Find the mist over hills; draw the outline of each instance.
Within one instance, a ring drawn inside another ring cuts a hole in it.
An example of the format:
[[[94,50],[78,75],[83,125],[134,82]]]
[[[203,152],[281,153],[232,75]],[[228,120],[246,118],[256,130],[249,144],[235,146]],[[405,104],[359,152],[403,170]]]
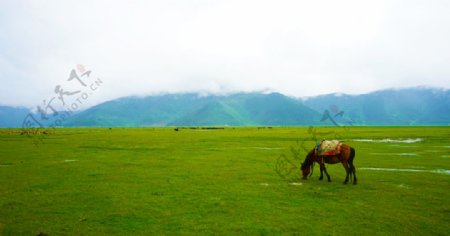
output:
[[[221,96],[217,95],[202,96],[194,93],[156,95],[144,97],[125,97],[102,103],[70,116],[62,125],[66,127],[121,127],[164,126],[292,126],[315,125],[333,125],[332,122],[347,123],[354,125],[448,125],[450,121],[450,91],[446,89],[417,88],[383,90],[361,95],[331,94],[305,98],[294,98],[278,93],[239,93]],[[24,108],[16,108],[4,106],[0,106],[0,127],[21,127],[24,118],[29,111]],[[327,120],[324,114],[330,114],[331,118],[335,117],[334,121]]]

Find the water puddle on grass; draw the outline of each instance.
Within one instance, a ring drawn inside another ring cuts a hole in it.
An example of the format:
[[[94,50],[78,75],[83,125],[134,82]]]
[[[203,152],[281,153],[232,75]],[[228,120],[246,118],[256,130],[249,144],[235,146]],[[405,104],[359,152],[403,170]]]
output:
[[[402,183],[403,184],[396,185],[397,187],[407,189],[411,189],[411,187]]]
[[[391,139],[387,138],[389,139],[353,139],[353,141],[362,142],[368,142],[385,143],[414,143],[423,141],[423,139],[422,138],[408,139]]]
[[[421,166],[411,166],[408,168],[413,169],[425,169],[425,167]]]
[[[277,147],[251,147],[249,148],[264,150],[278,150],[282,148]]]
[[[405,156],[417,156],[417,154],[415,153],[371,153],[371,155],[390,155]]]
[[[425,152],[434,153],[441,152],[441,150],[429,149],[427,150],[422,150]]]
[[[77,160],[64,160],[64,162],[75,162],[79,160]]]
[[[304,184],[300,182],[291,182],[289,183],[288,184],[288,185],[293,186],[301,186]],[[265,187],[269,186],[269,183],[259,183],[260,186],[265,186]]]
[[[267,150],[279,150],[284,148],[278,147],[235,147],[233,148],[240,149],[250,149]],[[208,150],[216,151],[221,150],[228,149],[230,148],[209,148]]]
[[[419,146],[415,146],[407,145],[407,146],[399,144],[393,144],[388,146],[394,147],[409,148],[415,148]]]
[[[429,170],[410,169],[405,169],[387,168],[376,168],[366,167],[357,168],[360,170],[368,170],[383,171],[402,172],[421,172],[432,173],[441,174],[450,175],[450,170],[443,169]]]

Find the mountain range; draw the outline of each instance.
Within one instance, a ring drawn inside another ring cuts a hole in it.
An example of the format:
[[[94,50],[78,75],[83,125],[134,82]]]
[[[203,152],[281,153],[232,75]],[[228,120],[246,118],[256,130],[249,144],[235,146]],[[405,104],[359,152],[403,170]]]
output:
[[[450,125],[450,89],[420,88],[383,90],[361,95],[331,94],[305,98],[296,98],[277,93],[239,93],[227,95],[210,95],[204,96],[194,93],[156,95],[144,97],[125,97],[102,103],[70,116],[62,125],[66,127],[131,127],[154,126],[292,126],[350,124],[355,125]],[[21,127],[24,117],[29,113],[29,109],[0,106],[0,127]]]

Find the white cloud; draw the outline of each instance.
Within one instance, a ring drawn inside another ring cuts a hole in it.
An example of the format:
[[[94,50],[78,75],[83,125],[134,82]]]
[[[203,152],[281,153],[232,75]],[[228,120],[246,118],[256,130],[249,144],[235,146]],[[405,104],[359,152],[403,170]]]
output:
[[[196,90],[218,92],[264,90],[269,89],[296,96],[303,96],[335,92],[359,93],[391,87],[424,85],[447,87],[450,83],[450,47],[448,43],[450,39],[450,5],[447,1],[244,1],[84,1],[22,1],[0,2],[0,103],[6,104],[34,106],[53,94],[54,86],[64,84],[71,69],[78,63],[84,64],[105,82],[103,86],[89,99],[91,104],[110,99],[133,94],[139,95],[167,91],[175,92]]]

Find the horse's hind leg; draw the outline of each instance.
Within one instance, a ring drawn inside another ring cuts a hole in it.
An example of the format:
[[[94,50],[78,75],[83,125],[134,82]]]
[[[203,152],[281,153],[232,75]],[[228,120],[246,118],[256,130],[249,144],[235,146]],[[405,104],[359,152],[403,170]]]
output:
[[[344,162],[342,163],[346,171],[346,177],[344,183],[345,184],[347,184],[349,180],[350,171],[351,171],[349,166],[347,162]]]
[[[356,186],[357,182],[356,173],[356,169],[354,165],[352,164],[351,166],[353,174],[353,184],[355,184]]]

